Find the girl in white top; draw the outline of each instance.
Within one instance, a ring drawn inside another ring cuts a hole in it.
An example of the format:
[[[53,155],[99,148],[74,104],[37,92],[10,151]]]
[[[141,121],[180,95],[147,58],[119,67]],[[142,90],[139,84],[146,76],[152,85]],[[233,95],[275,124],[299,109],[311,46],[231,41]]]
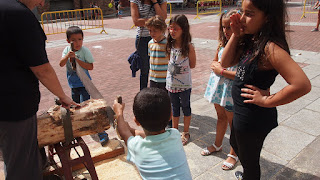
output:
[[[191,114],[190,99],[192,83],[191,78],[191,68],[194,68],[196,64],[196,57],[194,48],[191,42],[191,38],[189,25],[187,17],[184,15],[176,15],[170,20],[169,25],[169,34],[167,40],[167,45],[166,50],[168,55],[170,55],[170,60],[168,66],[167,76],[166,81],[166,88],[169,92],[171,100],[173,113],[172,123],[174,128],[178,129],[179,120],[180,114],[180,108],[181,106],[183,111],[184,117],[184,129],[181,137],[183,145],[187,144],[190,138],[189,129],[191,118]]]

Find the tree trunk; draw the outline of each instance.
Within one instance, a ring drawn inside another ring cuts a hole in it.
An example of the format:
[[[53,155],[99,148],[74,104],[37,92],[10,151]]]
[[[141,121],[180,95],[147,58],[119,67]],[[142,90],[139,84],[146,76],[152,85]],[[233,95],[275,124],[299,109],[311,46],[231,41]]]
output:
[[[70,108],[70,117],[72,124],[73,132],[73,136],[76,137],[98,133],[110,128],[110,125],[106,110],[107,108],[106,102],[102,99],[91,99],[81,103],[81,108]],[[63,130],[60,108],[60,106],[56,105],[52,107],[46,112],[38,117],[38,137],[39,147],[41,147],[52,144],[65,141],[64,132],[64,128]]]

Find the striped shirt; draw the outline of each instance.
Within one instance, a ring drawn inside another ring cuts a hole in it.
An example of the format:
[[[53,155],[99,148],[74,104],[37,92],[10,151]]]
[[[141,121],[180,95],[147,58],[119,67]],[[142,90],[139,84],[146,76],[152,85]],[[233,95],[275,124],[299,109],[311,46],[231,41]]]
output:
[[[153,6],[152,8],[150,4],[142,4],[141,0],[130,0],[130,2],[135,3],[137,5],[139,13],[139,18],[148,19],[156,15],[156,13],[154,8]],[[137,33],[139,37],[140,35],[140,30],[142,29],[141,37],[146,37],[150,36],[148,29],[144,27],[137,27]],[[162,0],[158,1],[161,2],[158,4],[161,4],[167,1],[168,0]]]
[[[159,82],[164,83],[166,82],[167,71],[169,59],[167,55],[166,54],[166,49],[167,39],[165,38],[159,42],[155,42],[152,38],[149,42],[148,45],[148,54],[150,57],[150,68],[149,75],[150,75],[149,79],[155,82]]]

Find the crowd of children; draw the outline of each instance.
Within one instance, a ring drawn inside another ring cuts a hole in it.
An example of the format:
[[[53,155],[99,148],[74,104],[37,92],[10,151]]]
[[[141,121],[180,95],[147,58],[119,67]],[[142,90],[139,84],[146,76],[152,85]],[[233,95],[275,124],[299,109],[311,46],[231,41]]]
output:
[[[215,140],[213,144],[205,148],[200,152],[203,157],[222,150],[222,140],[229,124],[231,131],[230,139],[231,149],[222,167],[223,170],[232,170],[239,159],[243,167],[243,172],[236,172],[236,178],[241,179],[260,179],[260,170],[259,159],[264,140],[271,130],[277,126],[277,106],[289,103],[309,92],[311,87],[309,80],[300,67],[291,59],[288,45],[285,36],[285,9],[283,0],[243,0],[242,10],[230,10],[221,14],[219,26],[219,43],[215,57],[208,69],[212,70],[204,97],[210,102],[214,104],[218,119]],[[191,119],[191,110],[190,99],[192,87],[191,69],[196,67],[196,55],[191,36],[189,23],[186,15],[177,15],[171,18],[167,27],[164,19],[157,15],[145,21],[145,25],[152,39],[148,42],[148,54],[150,58],[150,66],[149,76],[150,88],[144,88],[135,96],[133,106],[134,120],[137,125],[142,127],[143,131],[132,129],[124,119],[123,112],[126,104],[115,101],[113,106],[118,124],[118,131],[128,147],[127,159],[136,165],[143,179],[192,179],[187,160],[183,147],[189,142],[191,137],[189,130]],[[68,27],[66,40],[74,45],[65,47],[60,62],[60,66],[66,66],[68,83],[71,89],[72,99],[79,104],[90,97],[72,65],[80,66],[90,79],[88,70],[92,70],[94,59],[89,49],[83,46],[83,31],[78,27]],[[289,84],[278,92],[270,95],[270,87],[279,73]],[[183,113],[183,130],[180,134],[178,129],[181,109]],[[103,132],[98,134],[103,145],[107,140],[107,134]],[[119,3],[119,18],[121,18],[121,3]]]
[[[277,126],[277,106],[289,103],[309,92],[311,87],[310,81],[299,66],[292,60],[285,35],[285,18],[286,12],[283,0],[269,0],[265,1],[253,0],[244,0],[242,4],[242,10],[231,10],[222,14],[220,20],[219,44],[215,58],[210,67],[212,71],[204,97],[214,104],[218,116],[216,140],[213,145],[207,147],[201,151],[201,155],[206,156],[221,150],[223,138],[229,123],[231,130],[230,140],[231,148],[228,157],[221,167],[225,170],[232,170],[239,159],[243,167],[243,172],[237,171],[235,175],[237,179],[260,179],[260,155],[264,140],[271,130]],[[139,132],[133,129],[124,121],[123,112],[124,104],[114,103],[114,107],[119,123],[119,131],[128,146],[128,160],[136,164],[143,179],[161,178],[166,179],[191,179],[190,173],[184,152],[181,145],[186,145],[190,139],[189,129],[191,118],[190,98],[192,86],[191,70],[196,64],[196,57],[195,50],[192,44],[188,19],[183,15],[175,15],[169,22],[167,39],[165,41],[163,25],[158,25],[162,18],[156,17],[148,20],[146,26],[149,30],[152,39],[149,43],[150,67],[150,88],[143,89],[136,95],[133,106],[135,122],[143,127],[143,132]],[[270,87],[279,73],[289,84],[275,94],[270,95]],[[184,129],[181,135],[181,140],[177,142],[179,135],[177,130],[179,124],[180,108],[184,114]],[[165,129],[171,116],[173,128]],[[178,159],[182,166],[177,166],[170,157]],[[168,144],[174,144],[169,148]]]

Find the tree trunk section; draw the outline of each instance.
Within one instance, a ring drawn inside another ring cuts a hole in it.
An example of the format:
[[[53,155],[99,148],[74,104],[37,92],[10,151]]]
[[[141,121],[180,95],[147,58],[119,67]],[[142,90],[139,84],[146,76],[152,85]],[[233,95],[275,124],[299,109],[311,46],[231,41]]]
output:
[[[73,134],[74,138],[79,137],[86,135],[95,134],[103,131],[110,128],[110,125],[106,110],[107,108],[106,102],[102,99],[92,99],[82,102],[80,107],[74,108],[70,108],[70,117],[72,124]],[[61,117],[60,106],[56,105],[52,107],[46,112],[38,117],[38,137],[39,147],[41,147],[52,144],[65,141],[64,130]]]

